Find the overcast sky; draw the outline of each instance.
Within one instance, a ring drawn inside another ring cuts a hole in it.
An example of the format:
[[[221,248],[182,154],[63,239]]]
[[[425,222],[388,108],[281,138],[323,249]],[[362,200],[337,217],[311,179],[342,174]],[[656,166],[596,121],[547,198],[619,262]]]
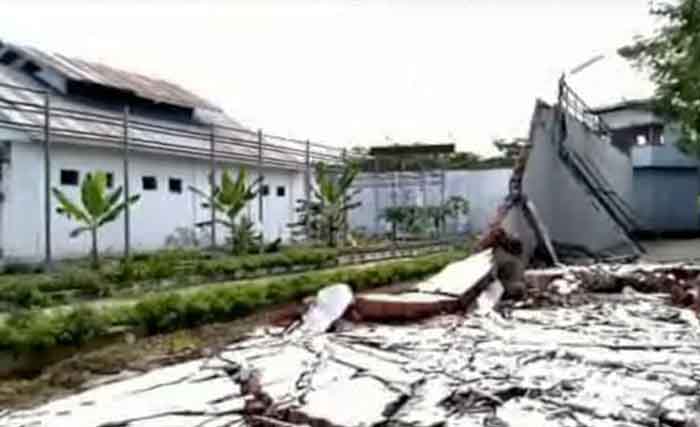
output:
[[[592,105],[650,95],[650,84],[614,54],[615,48],[629,41],[635,34],[651,32],[652,22],[647,13],[648,0],[561,0],[303,1],[209,1],[0,0],[0,38],[171,80],[213,101],[242,123],[275,134],[320,141],[339,146],[383,144],[388,140],[402,143],[455,141],[460,149],[490,154],[492,138],[525,136],[536,97],[552,98],[559,75],[597,54],[608,53],[607,58],[571,78],[571,82]]]

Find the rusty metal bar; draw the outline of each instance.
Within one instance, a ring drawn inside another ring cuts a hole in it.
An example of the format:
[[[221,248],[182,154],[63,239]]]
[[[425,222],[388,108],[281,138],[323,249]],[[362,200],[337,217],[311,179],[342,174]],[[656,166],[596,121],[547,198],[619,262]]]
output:
[[[311,153],[310,149],[311,147],[310,142],[311,141],[307,140],[305,150],[305,198],[306,202],[305,209],[306,220],[305,229],[306,236],[308,240],[311,240],[311,211],[310,207],[311,199]]]
[[[216,185],[216,169],[215,146],[216,139],[215,134],[216,130],[215,125],[212,124],[210,130],[210,177],[209,181],[210,187],[210,210],[211,232],[211,248],[216,249],[216,211],[215,207]]]
[[[130,206],[129,202],[130,194],[129,155],[129,121],[130,113],[129,106],[125,106],[123,113],[123,185],[125,201],[124,220],[124,256],[127,260],[130,255],[130,245],[131,241],[130,230]]]
[[[263,208],[263,195],[262,188],[264,188],[263,159],[263,133],[261,129],[259,129],[257,134],[258,138],[258,162],[257,166],[258,170],[259,184],[260,191],[258,193],[258,218],[260,222],[261,228],[261,240],[259,250],[261,254],[264,252],[264,238],[265,232]]]
[[[45,266],[47,270],[51,270],[52,266],[51,211],[51,163],[50,140],[51,112],[51,101],[49,93],[46,92],[44,102],[44,174],[44,180],[45,228]]]
[[[348,225],[349,218],[349,214],[347,209],[343,209],[343,219],[342,238],[341,247],[345,245],[348,241],[349,229],[349,223]],[[348,167],[347,161],[347,149],[343,148],[341,156],[342,164],[343,162],[344,167]],[[347,193],[345,190],[342,195],[343,199],[343,208],[347,202],[346,197],[347,199]]]

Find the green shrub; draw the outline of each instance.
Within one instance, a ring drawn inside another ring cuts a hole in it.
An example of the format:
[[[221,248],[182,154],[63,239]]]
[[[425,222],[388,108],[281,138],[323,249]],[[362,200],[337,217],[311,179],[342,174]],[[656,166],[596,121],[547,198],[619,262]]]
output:
[[[3,284],[0,288],[0,301],[4,301],[21,308],[30,309],[28,308],[44,307],[49,305],[50,301],[49,297],[41,291],[36,283],[29,282],[25,283],[19,281]]]
[[[71,345],[82,345],[94,338],[104,334],[108,328],[107,319],[99,315],[94,309],[84,306],[81,306],[67,311],[56,316],[53,321],[57,323],[57,327],[61,332],[56,338],[57,343]]]
[[[184,304],[184,300],[179,294],[173,293],[157,295],[147,297],[134,306],[132,314],[132,322],[145,328],[148,333],[154,333],[171,331],[176,329],[181,326]]]
[[[270,278],[264,281],[238,283],[233,286],[220,286],[202,289],[183,295],[176,292],[161,293],[146,297],[133,306],[106,307],[99,312],[83,307],[48,314],[41,311],[31,311],[11,316],[0,329],[0,347],[16,350],[33,349],[45,349],[58,344],[81,344],[105,332],[109,326],[118,325],[143,326],[149,335],[217,321],[239,318],[271,305],[298,300],[330,284],[341,282],[347,283],[358,291],[391,284],[398,280],[415,280],[437,271],[450,262],[465,255],[460,252],[451,252],[446,254],[434,255],[382,264],[364,269],[348,268],[331,271],[314,272],[288,277]]]
[[[74,268],[60,273],[50,287],[53,290],[62,290],[77,289],[84,295],[94,297],[101,297],[111,295],[111,287],[102,277],[99,272],[89,269],[80,269]]]
[[[39,264],[23,263],[6,263],[3,268],[3,273],[8,275],[21,274],[33,274],[40,273],[44,271],[44,266]]]

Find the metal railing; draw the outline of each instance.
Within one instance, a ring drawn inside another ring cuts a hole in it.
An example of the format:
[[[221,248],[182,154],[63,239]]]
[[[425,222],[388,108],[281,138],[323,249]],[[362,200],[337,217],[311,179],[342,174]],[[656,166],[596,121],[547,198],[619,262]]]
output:
[[[559,81],[558,88],[558,104],[559,108],[568,113],[593,131],[600,134],[609,134],[611,129],[603,119],[598,115],[593,113],[591,108],[585,102],[580,95],[575,92],[562,76]]]
[[[264,184],[264,172],[266,168],[279,168],[304,172],[305,198],[311,197],[312,167],[319,162],[339,163],[347,160],[346,150],[307,140],[300,140],[266,133],[261,130],[255,131],[226,124],[190,122],[186,124],[176,124],[169,120],[145,118],[131,113],[128,107],[124,107],[122,114],[105,112],[99,109],[72,103],[59,96],[54,97],[50,92],[0,82],[0,128],[26,132],[31,139],[43,145],[44,166],[44,204],[45,264],[50,267],[52,262],[52,229],[51,166],[53,146],[57,143],[78,143],[118,150],[123,160],[124,197],[128,199],[130,195],[129,181],[130,159],[134,152],[149,152],[190,157],[209,161],[210,193],[213,198],[215,184],[215,176],[222,163],[232,163],[253,166]],[[129,256],[131,243],[130,226],[131,216],[127,206],[124,216],[124,255]],[[263,219],[262,191],[258,203],[259,221]],[[211,227],[211,245],[216,245],[216,226]]]

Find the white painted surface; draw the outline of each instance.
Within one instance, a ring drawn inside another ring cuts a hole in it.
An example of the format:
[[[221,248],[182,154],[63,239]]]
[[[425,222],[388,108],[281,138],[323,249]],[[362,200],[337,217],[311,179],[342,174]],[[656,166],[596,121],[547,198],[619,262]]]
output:
[[[474,232],[480,232],[486,229],[493,218],[499,205],[507,193],[509,179],[512,171],[508,168],[482,170],[452,170],[446,172],[445,197],[447,199],[452,196],[461,196],[469,202],[470,210],[468,215],[457,220],[448,221],[448,232],[472,230]],[[364,188],[356,198],[363,203],[360,207],[352,211],[350,215],[351,229],[362,228],[372,233],[389,231],[389,226],[385,221],[376,219],[384,208],[393,205],[391,186],[383,188]],[[424,191],[418,184],[407,184],[402,186],[397,195],[397,205],[405,205],[439,205],[441,198],[441,188],[439,184],[434,184],[426,186]],[[372,182],[371,173],[361,178],[362,182]],[[440,178],[433,178],[434,182]]]
[[[131,208],[131,241],[133,251],[152,250],[163,247],[168,236],[173,234],[178,227],[194,228],[194,222],[207,220],[210,214],[208,210],[201,207],[201,199],[187,188],[192,185],[208,192],[208,162],[204,160],[139,152],[133,152],[130,164],[130,188],[132,194],[141,194],[141,200]],[[44,176],[42,147],[38,143],[12,143],[10,163],[4,167],[2,185],[5,196],[0,222],[3,249],[6,260],[40,260],[44,253]],[[79,187],[60,186],[60,170],[65,169],[79,170],[81,181],[87,172],[97,170],[114,173],[114,189],[123,184],[121,151],[80,145],[54,144],[52,154],[52,186],[57,186],[76,201],[80,198]],[[265,173],[266,184],[270,186],[270,194],[263,199],[265,237],[267,241],[280,237],[285,239],[290,235],[285,225],[293,220],[293,197],[303,185],[302,173],[267,169]],[[52,197],[52,247],[55,258],[86,256],[91,241],[86,233],[74,239],[68,236],[76,224],[55,212],[55,202]],[[100,248],[103,253],[120,253],[123,249],[123,216],[116,221],[105,226],[100,232]],[[142,188],[142,176],[156,176],[158,185],[157,191],[147,191]],[[169,177],[182,179],[182,194],[172,193],[168,188]],[[257,221],[258,203],[256,198],[246,210]],[[217,227],[217,241],[224,244],[227,233],[223,228]],[[280,197],[276,191],[278,186],[285,186],[285,195]],[[226,167],[237,173],[236,165],[222,164],[218,168]],[[256,176],[255,170],[250,170],[252,177]]]

